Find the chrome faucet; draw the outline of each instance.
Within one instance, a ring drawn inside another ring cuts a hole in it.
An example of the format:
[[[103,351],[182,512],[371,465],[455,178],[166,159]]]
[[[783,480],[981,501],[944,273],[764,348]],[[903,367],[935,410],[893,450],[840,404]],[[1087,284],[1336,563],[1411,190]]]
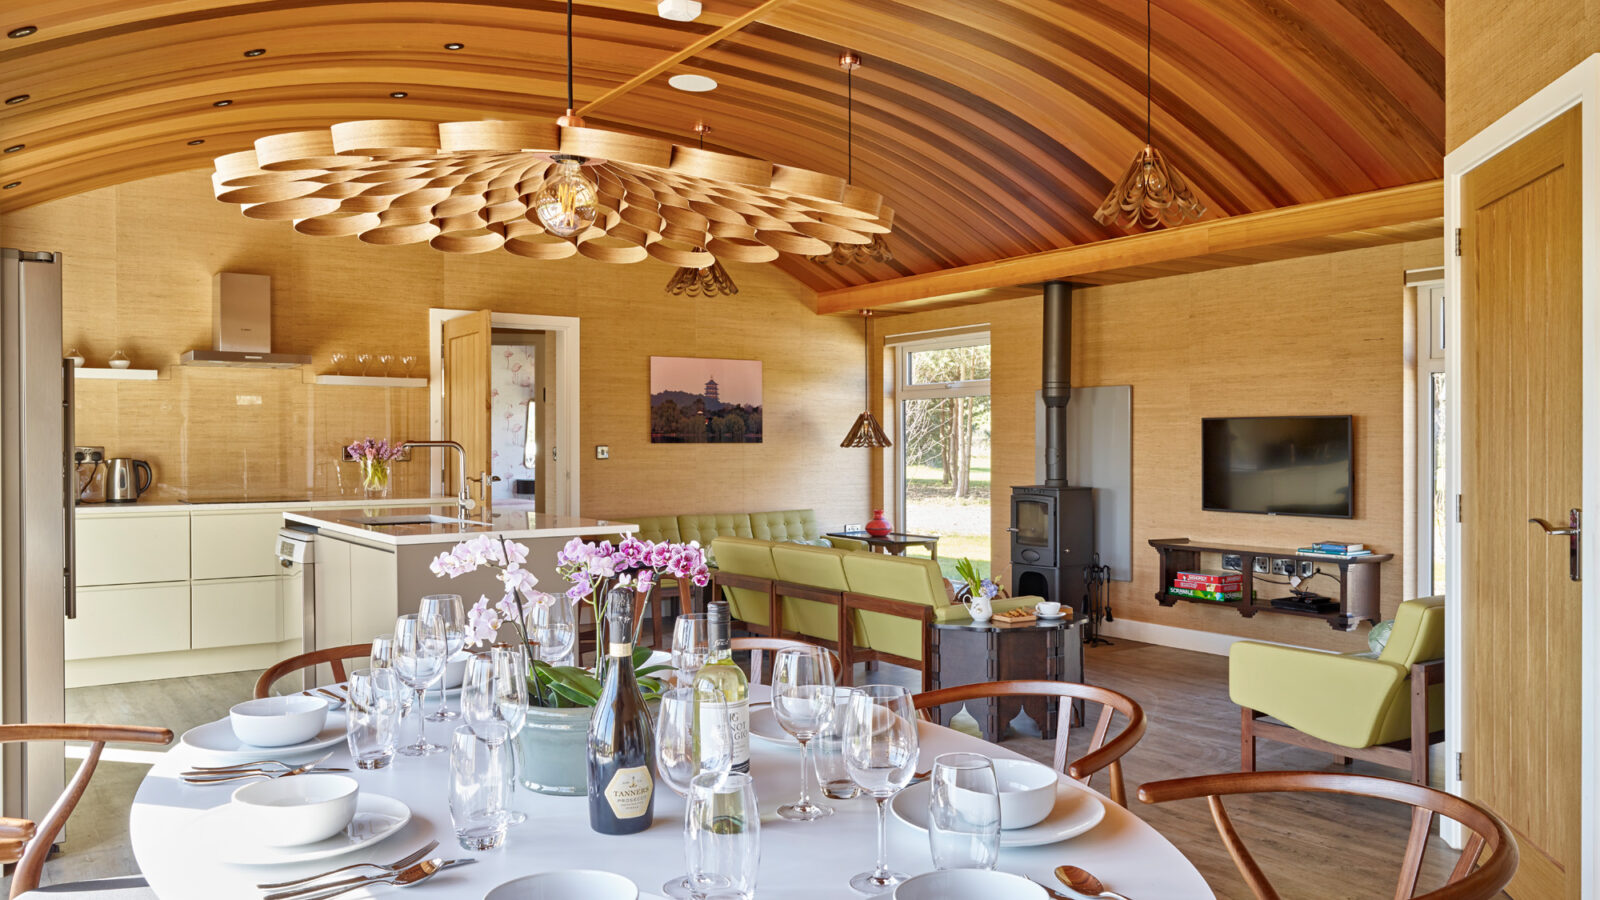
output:
[[[457,442],[445,440],[446,441],[408,441],[401,444],[399,449],[432,448],[449,448],[455,450],[458,458],[458,492],[457,496],[458,512],[458,519],[465,521],[475,505],[467,489],[465,449]]]

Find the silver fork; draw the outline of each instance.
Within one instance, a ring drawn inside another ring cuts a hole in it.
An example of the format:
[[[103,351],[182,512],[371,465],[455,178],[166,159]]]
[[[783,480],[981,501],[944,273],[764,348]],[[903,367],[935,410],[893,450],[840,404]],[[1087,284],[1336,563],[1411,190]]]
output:
[[[438,846],[438,841],[434,840],[418,850],[402,858],[386,864],[366,862],[350,864],[336,869],[282,882],[256,884],[257,889],[274,890],[304,885],[343,872],[362,867],[371,867],[391,872],[395,872],[419,862]]]
[[[476,863],[475,859],[459,859],[453,860],[433,859],[421,861],[400,871],[337,882],[331,885],[322,885],[265,895],[264,900],[325,900],[356,889],[377,884],[387,884],[402,887],[408,887],[426,880],[444,869]]]
[[[319,759],[296,767],[284,769],[244,768],[230,769],[200,769],[187,771],[180,773],[183,780],[191,784],[207,784],[220,783],[247,778],[262,777],[273,779],[301,774],[315,770],[321,772],[341,772],[350,770],[341,768],[318,768],[320,763],[332,756],[331,752]]]

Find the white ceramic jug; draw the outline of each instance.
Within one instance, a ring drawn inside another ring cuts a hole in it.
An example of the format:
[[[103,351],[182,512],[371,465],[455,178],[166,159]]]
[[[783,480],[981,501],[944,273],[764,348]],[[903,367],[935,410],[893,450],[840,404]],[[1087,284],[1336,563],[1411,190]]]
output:
[[[963,601],[973,621],[980,623],[986,622],[993,616],[993,607],[990,599],[979,594],[967,598]]]

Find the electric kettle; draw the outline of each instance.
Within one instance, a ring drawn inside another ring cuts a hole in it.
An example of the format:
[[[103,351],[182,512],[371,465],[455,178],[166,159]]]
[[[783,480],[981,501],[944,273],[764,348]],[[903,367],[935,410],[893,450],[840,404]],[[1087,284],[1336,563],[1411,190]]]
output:
[[[136,502],[141,494],[148,490],[153,482],[153,472],[149,464],[143,460],[128,458],[114,458],[106,460],[105,493],[105,502]]]

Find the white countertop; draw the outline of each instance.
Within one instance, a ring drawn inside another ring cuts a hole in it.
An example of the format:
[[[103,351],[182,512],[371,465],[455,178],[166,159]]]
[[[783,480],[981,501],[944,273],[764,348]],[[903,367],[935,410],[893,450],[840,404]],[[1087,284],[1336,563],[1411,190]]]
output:
[[[529,510],[496,508],[488,521],[473,519],[479,524],[464,526],[456,523],[378,524],[361,521],[373,517],[373,510],[363,505],[346,505],[340,507],[285,511],[286,521],[312,527],[320,532],[357,538],[367,542],[401,545],[453,543],[478,534],[487,534],[512,539],[565,538],[598,534],[633,534],[639,527],[632,523],[533,512]],[[382,508],[378,515],[385,517],[431,515],[454,519],[459,511],[451,502]]]
[[[75,508],[77,516],[126,516],[146,514],[170,514],[178,512],[260,512],[296,509],[300,510],[360,507],[380,508],[405,507],[448,502],[453,505],[453,501],[440,498],[418,497],[368,500],[355,496],[315,497],[308,495],[303,499],[283,499],[257,500],[240,493],[239,499],[183,500],[179,494],[164,492],[150,498],[132,502],[79,503]]]

